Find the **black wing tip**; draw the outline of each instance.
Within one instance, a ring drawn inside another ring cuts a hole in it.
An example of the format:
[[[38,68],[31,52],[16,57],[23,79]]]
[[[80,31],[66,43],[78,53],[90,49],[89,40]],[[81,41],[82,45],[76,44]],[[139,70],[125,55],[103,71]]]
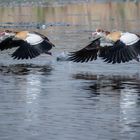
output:
[[[97,58],[97,54],[95,53],[96,54],[88,53],[83,53],[83,51],[81,55],[81,52],[79,55],[79,51],[77,52],[72,52],[68,54],[68,59],[66,60],[78,63],[86,63],[90,61],[96,60]]]
[[[31,59],[36,57],[40,55],[40,51],[29,44],[25,42],[23,43],[22,43],[20,47],[12,54],[13,59],[21,60],[22,58],[22,60],[25,59]]]

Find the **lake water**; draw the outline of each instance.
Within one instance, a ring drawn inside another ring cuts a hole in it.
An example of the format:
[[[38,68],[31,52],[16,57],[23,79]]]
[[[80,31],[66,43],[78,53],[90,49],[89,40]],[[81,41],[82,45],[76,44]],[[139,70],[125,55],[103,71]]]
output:
[[[44,30],[42,29],[37,29],[33,26],[27,30],[35,30],[48,36],[48,38],[57,46],[52,50],[53,56],[48,56],[44,54],[32,60],[13,60],[10,56],[14,49],[1,52],[0,57],[0,140],[85,140],[140,140],[140,63],[135,61],[123,64],[118,64],[114,65],[105,63],[99,59],[96,61],[87,63],[59,62],[56,61],[56,57],[63,51],[69,51],[78,50],[87,44],[92,31],[99,27],[110,30],[111,29],[118,29],[125,30],[137,33],[140,33],[140,3],[91,3],[87,4],[84,3],[80,4],[62,5],[43,7],[0,7],[0,22],[19,23],[45,23],[48,25],[53,25]],[[13,30],[25,30],[27,27],[13,27]]]

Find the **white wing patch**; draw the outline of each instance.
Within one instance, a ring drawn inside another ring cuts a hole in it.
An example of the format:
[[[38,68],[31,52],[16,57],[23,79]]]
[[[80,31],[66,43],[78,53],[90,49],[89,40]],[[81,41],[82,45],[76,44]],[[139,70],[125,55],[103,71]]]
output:
[[[28,33],[28,38],[27,36],[26,41],[31,45],[36,45],[42,42],[43,42],[43,38],[40,38],[42,37],[36,34]]]
[[[122,35],[120,39],[124,44],[128,45],[132,45],[140,40],[140,38],[136,35],[135,34],[126,32],[127,33],[122,33]]]

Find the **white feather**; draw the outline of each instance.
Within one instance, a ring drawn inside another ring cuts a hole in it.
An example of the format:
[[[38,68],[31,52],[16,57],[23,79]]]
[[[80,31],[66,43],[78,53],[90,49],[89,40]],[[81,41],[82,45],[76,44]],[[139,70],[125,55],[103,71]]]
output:
[[[126,32],[127,33],[122,33],[122,35],[120,39],[124,44],[128,45],[132,45],[140,40],[140,38],[136,35],[132,33]]]
[[[26,41],[31,45],[36,45],[42,42],[43,42],[43,38],[40,36],[36,34],[28,33],[28,38],[27,36]]]

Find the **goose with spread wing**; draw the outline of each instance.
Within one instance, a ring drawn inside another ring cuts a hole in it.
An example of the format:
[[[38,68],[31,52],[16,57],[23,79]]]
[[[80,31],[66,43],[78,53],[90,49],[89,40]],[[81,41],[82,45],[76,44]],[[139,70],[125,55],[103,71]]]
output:
[[[14,53],[13,51],[12,57],[15,59],[31,59],[36,57],[43,53],[45,53],[51,55],[51,52],[49,52],[54,46],[54,44],[50,42],[50,41],[46,36],[41,34],[37,32],[23,31],[17,32],[7,31],[9,30],[2,32],[0,32],[0,50],[2,51],[7,49],[11,49],[12,48],[17,47],[17,48]]]
[[[92,33],[92,36],[97,38],[92,41],[92,42],[82,49],[78,51],[74,52],[71,52],[68,59],[71,61],[76,62],[86,62],[94,60],[98,59],[97,58],[97,57],[101,57],[105,62],[114,64],[117,63],[124,63],[134,59],[138,61],[139,61],[138,57],[140,54],[140,36],[136,34],[128,32],[116,31],[111,32],[102,30],[103,29],[97,29],[96,31]],[[101,41],[103,38],[105,42],[110,42],[108,46],[108,44],[104,45],[102,45]]]

